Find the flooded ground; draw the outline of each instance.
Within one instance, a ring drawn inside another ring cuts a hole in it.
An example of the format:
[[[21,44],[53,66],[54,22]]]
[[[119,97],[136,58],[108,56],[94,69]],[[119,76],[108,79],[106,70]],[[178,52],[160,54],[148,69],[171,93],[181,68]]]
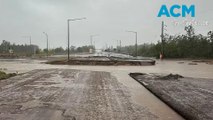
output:
[[[36,69],[49,69],[53,68],[70,69],[86,70],[99,71],[104,71],[109,72],[114,76],[116,77],[118,81],[127,87],[130,92],[132,100],[139,105],[146,107],[148,109],[161,120],[179,120],[184,119],[180,116],[165,104],[157,98],[142,86],[131,78],[128,74],[131,72],[155,73],[174,73],[189,77],[204,78],[213,78],[213,65],[209,65],[204,63],[197,63],[197,65],[190,65],[188,64],[192,62],[190,61],[170,61],[166,60],[162,61],[157,61],[156,65],[154,66],[79,66],[57,65],[53,65],[43,64],[39,63],[45,61],[29,60],[25,60],[21,59],[23,60],[0,60],[0,69],[7,72],[17,72],[21,73],[30,71]]]
[[[110,71],[108,72],[115,71],[119,71],[136,72],[155,73],[174,73],[189,77],[204,78],[213,78],[213,65],[208,64],[204,63],[197,63],[197,65],[189,65],[189,63],[193,63],[191,61],[169,60],[157,61],[155,66],[81,66],[75,65],[71,66],[65,65],[55,65],[41,64],[41,62],[46,62],[44,61],[34,60],[18,59],[14,60],[6,59],[0,59],[0,70],[2,70],[6,72],[17,72],[21,73],[36,69],[58,68],[78,69],[94,70],[101,71]]]

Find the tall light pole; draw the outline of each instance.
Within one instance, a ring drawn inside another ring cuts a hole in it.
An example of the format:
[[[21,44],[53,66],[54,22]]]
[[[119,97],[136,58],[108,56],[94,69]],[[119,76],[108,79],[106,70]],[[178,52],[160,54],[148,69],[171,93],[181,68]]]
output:
[[[71,21],[81,20],[86,19],[85,17],[83,18],[79,18],[69,19],[67,20],[68,30],[68,62],[70,59],[70,36],[69,23]]]
[[[136,56],[135,54],[136,58],[138,56],[137,43],[137,32],[135,31],[127,31],[125,32],[130,32],[135,34],[135,48]]]
[[[42,33],[46,36],[47,44],[47,54],[46,52],[48,58],[48,52],[49,50],[48,43],[49,45],[48,40],[48,34],[45,32]]]

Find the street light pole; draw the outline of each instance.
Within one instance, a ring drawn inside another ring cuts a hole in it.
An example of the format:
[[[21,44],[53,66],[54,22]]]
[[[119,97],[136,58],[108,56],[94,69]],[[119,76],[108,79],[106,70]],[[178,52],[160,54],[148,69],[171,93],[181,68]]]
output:
[[[137,32],[133,31],[127,31],[125,32],[130,32],[135,34],[135,49],[136,55],[135,55],[137,58],[138,54],[138,50],[137,46],[138,48],[137,43]]]
[[[48,53],[49,49],[48,44],[48,34],[44,32],[43,33],[45,34],[47,41],[47,54],[46,52],[47,56],[48,58]]]
[[[79,18],[69,19],[67,20],[68,30],[67,29],[68,33],[68,62],[70,59],[70,30],[69,25],[70,27],[69,22],[72,21],[80,20],[87,19],[85,17],[83,18]]]

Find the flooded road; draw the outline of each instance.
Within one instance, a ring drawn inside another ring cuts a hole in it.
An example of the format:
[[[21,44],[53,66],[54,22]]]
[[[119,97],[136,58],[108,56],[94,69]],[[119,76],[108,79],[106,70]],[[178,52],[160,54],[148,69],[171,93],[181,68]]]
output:
[[[163,73],[161,74],[168,73],[173,73],[178,74],[189,77],[206,78],[213,78],[213,65],[209,65],[204,63],[198,63],[198,65],[187,65],[192,61],[182,61],[179,63],[180,61],[157,61],[157,64],[154,66],[79,66],[57,65],[53,65],[41,64],[42,61],[33,60],[20,60],[10,61],[0,60],[0,69],[1,69],[7,72],[17,72],[21,73],[26,72],[37,69],[49,69],[53,68],[70,69],[87,70],[98,71],[105,71],[110,73],[117,78],[118,81],[127,87],[130,91],[131,97],[133,101],[137,104],[145,107],[160,119],[163,120],[179,120],[184,119],[180,116],[165,104],[162,102],[142,86],[134,80],[128,75],[131,72],[157,73]]]
[[[153,113],[148,109],[144,106],[138,105],[132,101],[130,93],[128,89],[123,85],[113,76],[108,72],[102,72],[81,70],[61,69],[47,69],[43,70],[34,70],[27,73],[23,75],[18,76],[5,80],[0,81],[1,90],[0,95],[0,119],[3,120],[141,120],[139,119],[148,120],[155,120],[159,117]]]
[[[10,60],[0,59],[0,70],[2,70],[6,72],[17,72],[21,73],[29,71],[36,69],[40,69],[57,68],[76,69],[96,70],[97,71],[107,71],[111,72],[112,71],[117,71],[136,72],[155,73],[161,73],[163,74],[174,73],[189,77],[202,78],[213,78],[213,65],[211,65],[204,63],[197,63],[197,65],[190,65],[188,64],[192,62],[190,61],[181,61],[171,60],[157,61],[155,66],[82,66],[74,65],[70,66],[66,65],[55,65],[41,64],[41,62],[45,62],[46,61],[18,59],[14,60]]]

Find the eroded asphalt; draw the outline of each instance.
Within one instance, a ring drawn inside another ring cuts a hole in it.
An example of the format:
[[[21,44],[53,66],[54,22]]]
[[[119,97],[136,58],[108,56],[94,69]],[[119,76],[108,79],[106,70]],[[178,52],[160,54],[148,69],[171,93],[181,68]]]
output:
[[[0,81],[0,116],[1,120],[76,120],[83,120],[87,119],[92,120],[98,119],[105,120],[113,119],[118,120],[147,120],[145,119],[152,120],[158,119],[158,117],[152,113],[146,108],[140,105],[136,104],[132,101],[130,93],[127,88],[108,72],[99,72],[82,70],[54,69],[49,69],[45,70],[34,70],[22,75],[18,76],[5,80]]]

